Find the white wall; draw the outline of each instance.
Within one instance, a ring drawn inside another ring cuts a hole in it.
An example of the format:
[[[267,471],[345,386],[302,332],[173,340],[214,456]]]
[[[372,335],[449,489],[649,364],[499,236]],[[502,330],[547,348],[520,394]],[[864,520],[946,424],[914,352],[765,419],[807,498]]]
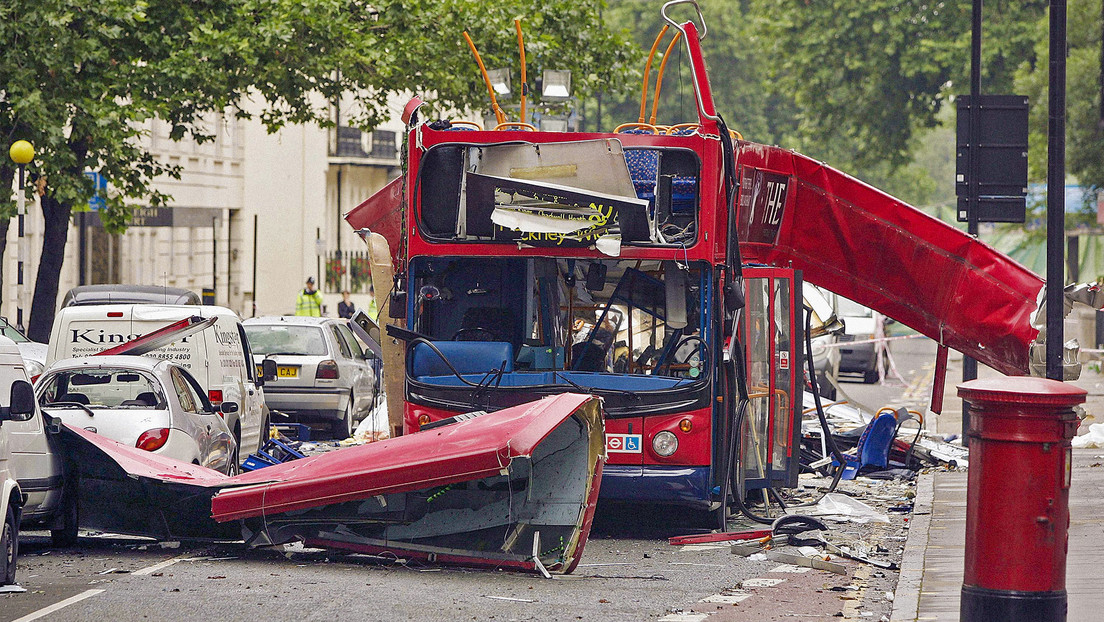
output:
[[[159,178],[154,186],[172,196],[171,208],[185,208],[173,213],[175,227],[131,226],[111,250],[102,244],[90,246],[90,254],[120,253],[120,283],[163,285],[186,288],[200,293],[217,278],[216,303],[230,307],[246,318],[253,315],[254,232],[257,236],[256,269],[256,315],[293,313],[296,296],[308,276],[314,276],[322,290],[324,263],[318,260],[316,240],[320,236],[323,251],[367,249],[341,217],[398,175],[397,162],[367,158],[341,158],[329,156],[335,132],[314,126],[289,126],[269,135],[259,122],[238,120],[230,116],[212,116],[205,121],[217,139],[201,144],[190,141],[173,142],[168,136],[168,125],[158,120],[147,124],[146,145],[164,162],[182,166],[181,179]],[[0,313],[15,323],[19,289],[16,285],[17,223],[13,217],[8,235],[8,249],[3,258],[3,287],[0,293]],[[41,250],[42,215],[37,203],[29,203],[26,230],[28,292],[32,291]],[[77,226],[70,226],[57,302],[79,281]],[[399,96],[392,103],[396,118],[379,129],[397,131],[400,149],[402,125],[398,117],[407,98]],[[339,294],[323,293],[329,315],[335,315]],[[366,307],[368,295],[353,295],[353,301]],[[212,244],[218,245],[217,257],[212,261]],[[30,307],[31,293],[27,294],[25,306]],[[341,171],[340,193],[336,181]]]

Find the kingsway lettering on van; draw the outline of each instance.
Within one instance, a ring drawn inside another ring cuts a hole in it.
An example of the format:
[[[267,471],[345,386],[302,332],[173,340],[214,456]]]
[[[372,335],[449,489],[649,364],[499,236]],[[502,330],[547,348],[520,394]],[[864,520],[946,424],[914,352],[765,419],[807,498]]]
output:
[[[125,335],[121,333],[109,333],[102,329],[87,328],[85,329],[71,329],[71,338],[70,343],[75,344],[81,343],[111,345],[120,344],[125,343],[140,336],[140,333]]]
[[[240,346],[240,336],[236,331],[228,330],[220,330],[217,326],[213,329],[216,342],[224,346]]]

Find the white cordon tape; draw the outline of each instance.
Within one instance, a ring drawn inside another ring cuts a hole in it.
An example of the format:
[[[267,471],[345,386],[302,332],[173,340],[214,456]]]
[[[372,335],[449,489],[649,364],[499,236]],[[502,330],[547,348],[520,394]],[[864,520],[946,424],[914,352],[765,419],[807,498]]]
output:
[[[876,339],[869,339],[845,342],[837,342],[828,344],[824,344],[824,347],[831,348],[849,347],[853,345],[872,343],[885,342],[926,337],[925,335],[919,334],[909,335],[891,337],[887,337]]]

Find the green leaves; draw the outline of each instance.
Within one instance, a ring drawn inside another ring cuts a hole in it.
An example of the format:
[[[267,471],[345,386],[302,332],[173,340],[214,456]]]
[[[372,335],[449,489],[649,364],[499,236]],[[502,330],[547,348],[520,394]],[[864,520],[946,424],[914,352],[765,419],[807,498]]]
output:
[[[289,123],[330,123],[329,102],[347,92],[355,95],[353,123],[368,129],[393,115],[387,104],[392,93],[427,93],[438,110],[486,106],[477,68],[460,36],[464,29],[470,30],[490,66],[516,66],[517,49],[512,17],[523,15],[531,86],[544,67],[573,69],[576,90],[590,88],[600,81],[615,87],[624,80],[605,71],[637,53],[623,37],[601,27],[598,1],[545,0],[536,4],[514,0],[492,3],[458,0],[429,3],[407,0],[199,0],[183,3],[176,0],[105,0],[94,5],[67,0],[13,0],[0,8],[0,39],[11,43],[0,50],[0,136],[32,139],[39,153],[34,165],[49,179],[48,190],[61,201],[83,204],[92,193],[81,173],[94,169],[108,179],[115,205],[125,213],[124,199],[150,200],[152,178],[172,172],[141,147],[142,125],[157,117],[169,123],[171,138],[209,139],[202,117],[227,113],[237,117],[256,117],[272,132]]]

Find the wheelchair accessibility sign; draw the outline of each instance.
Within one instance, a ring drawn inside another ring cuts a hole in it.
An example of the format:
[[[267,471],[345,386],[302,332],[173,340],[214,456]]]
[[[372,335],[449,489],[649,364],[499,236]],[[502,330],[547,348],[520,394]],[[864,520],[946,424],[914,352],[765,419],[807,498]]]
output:
[[[638,434],[606,434],[606,447],[607,453],[641,453],[642,441],[642,435]]]

